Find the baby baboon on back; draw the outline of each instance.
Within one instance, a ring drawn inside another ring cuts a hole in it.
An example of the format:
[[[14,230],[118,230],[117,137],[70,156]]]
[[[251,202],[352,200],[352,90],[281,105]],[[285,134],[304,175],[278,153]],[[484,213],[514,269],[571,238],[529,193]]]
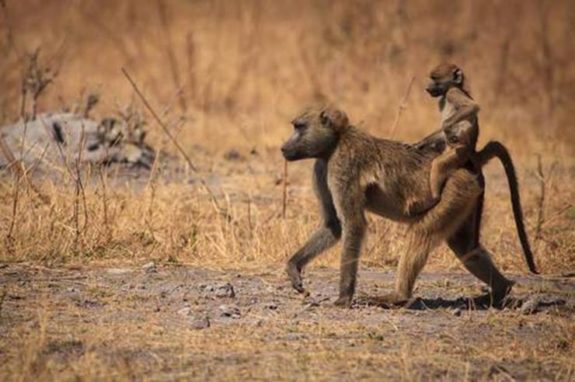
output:
[[[293,287],[300,292],[304,292],[301,273],[306,264],[342,238],[343,244],[341,259],[340,290],[337,305],[350,306],[355,289],[360,249],[366,230],[365,210],[393,220],[409,224],[407,245],[400,258],[394,293],[381,297],[381,303],[397,303],[410,299],[417,276],[426,262],[429,252],[444,239],[470,272],[491,287],[493,300],[498,301],[507,295],[514,283],[502,275],[492,262],[489,252],[479,243],[478,199],[482,194],[482,186],[476,174],[464,168],[457,168],[446,181],[441,198],[430,211],[414,216],[405,212],[408,200],[423,200],[431,198],[428,179],[431,164],[437,153],[432,150],[419,150],[414,146],[394,141],[375,138],[350,125],[345,113],[332,107],[317,111],[309,110],[293,120],[294,133],[282,147],[283,156],[290,161],[315,157],[314,174],[314,188],[320,203],[323,220],[321,225],[304,246],[293,255],[288,262],[287,271]],[[490,153],[484,157],[485,162],[494,156]]]
[[[462,167],[474,157],[479,132],[478,117],[479,107],[471,97],[466,85],[463,71],[454,64],[441,64],[431,71],[430,75],[431,81],[426,90],[433,97],[439,97],[439,106],[442,116],[440,133],[442,133],[446,146],[442,153],[432,161],[429,181],[432,195],[432,199],[425,201],[418,200],[410,201],[407,206],[409,214],[417,214],[427,210],[437,203],[441,195],[441,189],[447,178],[457,169]]]
[[[439,108],[442,113],[442,127],[415,145],[420,150],[431,151],[440,154],[432,163],[429,180],[432,193],[432,198],[428,200],[410,200],[407,205],[407,213],[414,215],[427,210],[437,203],[440,197],[441,189],[445,181],[455,169],[462,167],[469,169],[478,174],[482,188],[484,183],[481,167],[496,156],[502,163],[506,173],[510,189],[513,211],[517,230],[521,245],[531,273],[538,274],[524,225],[517,180],[513,163],[505,146],[496,141],[490,141],[477,153],[476,147],[479,131],[478,117],[479,107],[471,97],[466,79],[462,70],[454,64],[441,64],[430,72],[431,81],[426,89],[433,97],[439,97]],[[483,193],[479,199],[476,215],[477,220],[476,227],[480,228],[483,203]]]

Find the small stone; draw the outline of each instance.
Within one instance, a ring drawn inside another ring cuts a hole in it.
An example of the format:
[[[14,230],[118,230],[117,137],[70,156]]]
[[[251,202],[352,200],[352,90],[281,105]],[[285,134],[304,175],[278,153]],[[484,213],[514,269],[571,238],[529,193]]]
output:
[[[456,317],[460,317],[462,315],[462,311],[461,308],[455,308],[455,309],[451,311],[452,315]]]
[[[286,339],[290,341],[296,341],[301,339],[305,337],[302,334],[298,333],[291,332],[286,335]]]
[[[210,284],[199,285],[204,292],[212,293],[215,297],[220,298],[235,298],[235,290],[232,284],[228,283],[221,283],[217,284],[208,285]]]
[[[132,270],[128,268],[109,268],[111,269],[107,269],[107,273],[111,275],[121,275],[129,273],[133,272],[132,271]]]
[[[540,300],[538,296],[530,296],[525,300],[521,306],[520,311],[521,313],[525,315],[532,314],[536,313],[540,302]]]
[[[240,318],[241,314],[240,310],[237,306],[229,305],[221,305],[220,307],[219,305],[220,315],[221,317],[234,318]]]
[[[229,283],[224,283],[226,284],[219,285],[216,289],[215,293],[216,297],[221,298],[227,297],[231,298],[235,298],[235,291],[233,286]]]
[[[191,315],[191,308],[187,307],[180,309],[177,313],[182,316],[187,316]]]
[[[229,161],[240,161],[245,159],[241,153],[236,149],[231,149],[224,154],[224,159],[228,160]]]
[[[208,328],[211,326],[209,318],[206,316],[203,317],[194,319],[191,322],[191,328],[199,330]]]
[[[278,308],[278,304],[275,302],[267,302],[269,303],[265,303],[264,306],[265,309],[273,310],[277,310]]]
[[[146,264],[142,266],[142,270],[147,273],[153,273],[157,272],[157,268],[156,264],[152,261],[153,262],[146,263]]]

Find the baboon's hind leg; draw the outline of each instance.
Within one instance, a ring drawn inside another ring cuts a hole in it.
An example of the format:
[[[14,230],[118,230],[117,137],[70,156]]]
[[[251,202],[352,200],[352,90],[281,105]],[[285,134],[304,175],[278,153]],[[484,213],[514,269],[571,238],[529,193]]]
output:
[[[514,282],[506,278],[497,268],[493,262],[489,253],[481,244],[479,240],[479,229],[478,225],[480,221],[477,215],[481,213],[481,209],[483,193],[474,212],[453,235],[448,238],[447,242],[450,248],[464,265],[467,270],[490,287],[492,291],[492,298],[494,303],[501,301],[510,291]]]
[[[446,182],[441,199],[437,205],[416,222],[410,228],[407,244],[399,262],[394,293],[378,298],[378,302],[384,304],[395,304],[407,301],[411,297],[417,277],[426,263],[429,253],[444,239],[451,236],[468,217],[473,210],[481,191],[477,177],[465,170],[458,170]]]
[[[414,230],[409,233],[408,242],[404,252],[400,258],[398,266],[395,288],[395,292],[389,295],[385,296],[389,303],[395,304],[407,301],[412,295],[416,279],[426,263],[430,252],[432,243],[429,238],[425,233]]]

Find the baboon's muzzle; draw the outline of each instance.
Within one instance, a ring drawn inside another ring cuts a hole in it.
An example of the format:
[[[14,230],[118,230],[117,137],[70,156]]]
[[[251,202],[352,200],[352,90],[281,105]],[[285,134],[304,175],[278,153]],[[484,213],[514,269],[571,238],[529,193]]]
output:
[[[292,161],[296,160],[301,159],[301,157],[296,150],[292,147],[290,147],[289,142],[288,142],[281,147],[282,154],[284,158],[288,161]]]
[[[433,97],[437,97],[441,95],[442,95],[443,91],[441,88],[436,85],[432,83],[433,84],[429,84],[426,88],[426,91]]]

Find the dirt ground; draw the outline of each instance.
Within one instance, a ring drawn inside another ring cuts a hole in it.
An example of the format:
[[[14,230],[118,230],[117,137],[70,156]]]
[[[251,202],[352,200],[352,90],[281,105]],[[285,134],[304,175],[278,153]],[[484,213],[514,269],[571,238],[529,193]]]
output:
[[[571,380],[575,379],[574,348],[575,279],[568,277],[544,278],[533,276],[512,276],[518,283],[505,307],[498,309],[475,304],[472,297],[481,294],[480,286],[470,275],[461,273],[425,273],[420,279],[416,293],[418,297],[402,309],[387,309],[369,304],[369,297],[385,293],[392,288],[394,273],[364,268],[360,275],[358,296],[352,310],[333,307],[337,289],[338,271],[332,268],[313,268],[305,274],[311,295],[305,298],[292,291],[281,269],[263,273],[207,270],[195,267],[164,266],[148,263],[138,267],[115,268],[74,267],[50,268],[23,264],[2,265],[0,283],[3,287],[0,321],[0,375],[5,380],[34,375],[40,380],[105,379],[170,380],[355,380],[359,379],[418,380],[423,379],[474,380]]]

